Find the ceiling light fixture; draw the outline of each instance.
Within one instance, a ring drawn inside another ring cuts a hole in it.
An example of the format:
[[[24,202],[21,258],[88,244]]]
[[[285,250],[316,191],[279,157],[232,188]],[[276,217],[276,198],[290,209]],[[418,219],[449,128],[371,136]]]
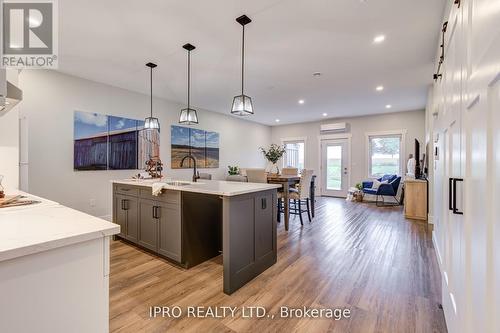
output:
[[[373,41],[373,42],[378,44],[379,43],[383,42],[385,39],[385,35],[379,35],[375,37]]]
[[[376,91],[383,91],[384,90],[384,86],[377,86],[376,89]]]
[[[320,72],[315,72],[311,75],[313,75],[313,77],[317,78],[321,76],[323,74]]]
[[[276,119],[275,122],[279,123],[280,121],[280,119]]]
[[[391,109],[392,107],[392,105],[388,104],[384,107],[386,107],[386,109]]]
[[[153,117],[153,78],[152,80],[153,73],[153,69],[158,66],[157,65],[151,62],[150,62],[145,65],[150,68],[150,117],[145,118],[145,122],[144,127],[146,129],[160,129],[160,126],[158,118]]]
[[[245,15],[242,15],[235,20],[242,26],[242,52],[241,87],[241,95],[236,96],[233,98],[233,102],[232,106],[231,113],[240,116],[253,115],[254,113],[251,97],[244,95],[244,62],[245,30],[245,25],[246,25],[253,21]]]
[[[182,46],[188,52],[187,69],[187,108],[181,110],[179,121],[180,124],[192,125],[193,124],[198,124],[197,110],[190,108],[190,55],[191,51],[196,47],[189,43]]]
[[[299,104],[303,104],[306,102],[302,99],[298,101]]]
[[[322,117],[325,117],[329,115],[326,113],[321,114],[324,116]]]

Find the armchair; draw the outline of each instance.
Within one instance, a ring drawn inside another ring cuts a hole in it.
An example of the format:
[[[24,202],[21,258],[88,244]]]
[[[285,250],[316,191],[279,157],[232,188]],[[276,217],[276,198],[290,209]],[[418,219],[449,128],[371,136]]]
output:
[[[368,181],[362,182],[363,193],[367,194],[376,195],[376,205],[380,207],[383,206],[395,206],[400,205],[396,197],[397,195],[401,179],[401,177],[394,175],[385,175],[377,180],[381,182],[384,181],[388,181],[388,183],[381,184],[376,190],[372,188],[374,182]],[[384,197],[386,196],[393,197],[396,202],[394,203],[385,203]],[[379,201],[379,196],[382,198],[382,202]]]

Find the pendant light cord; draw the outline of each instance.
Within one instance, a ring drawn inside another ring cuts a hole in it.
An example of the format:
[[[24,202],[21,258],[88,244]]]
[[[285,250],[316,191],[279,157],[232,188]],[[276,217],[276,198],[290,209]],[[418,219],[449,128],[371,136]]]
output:
[[[153,78],[152,80],[153,73],[153,69],[151,66],[150,71],[150,99],[151,115],[151,119],[153,116],[153,83]]]
[[[245,25],[243,25],[242,40],[242,80],[241,84],[242,88],[242,96],[244,93],[244,53],[245,47],[244,49],[245,43]]]
[[[188,112],[189,114],[190,104],[190,51],[188,51],[188,77],[187,84],[188,82],[187,99],[187,104]]]

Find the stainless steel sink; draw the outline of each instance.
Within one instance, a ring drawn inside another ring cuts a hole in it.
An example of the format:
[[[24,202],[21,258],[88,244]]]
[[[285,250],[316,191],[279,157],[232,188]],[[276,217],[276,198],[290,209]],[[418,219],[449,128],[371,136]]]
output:
[[[191,182],[179,181],[173,181],[169,182],[166,182],[167,185],[176,186],[182,186],[191,185]]]

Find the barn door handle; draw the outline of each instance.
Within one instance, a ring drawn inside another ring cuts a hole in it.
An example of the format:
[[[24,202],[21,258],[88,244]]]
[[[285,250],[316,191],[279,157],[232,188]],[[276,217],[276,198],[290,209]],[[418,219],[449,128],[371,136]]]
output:
[[[456,192],[457,186],[457,182],[463,182],[463,179],[455,178],[453,180],[453,213],[459,215],[463,215],[463,212],[459,211],[456,207],[457,197],[457,190]]]

